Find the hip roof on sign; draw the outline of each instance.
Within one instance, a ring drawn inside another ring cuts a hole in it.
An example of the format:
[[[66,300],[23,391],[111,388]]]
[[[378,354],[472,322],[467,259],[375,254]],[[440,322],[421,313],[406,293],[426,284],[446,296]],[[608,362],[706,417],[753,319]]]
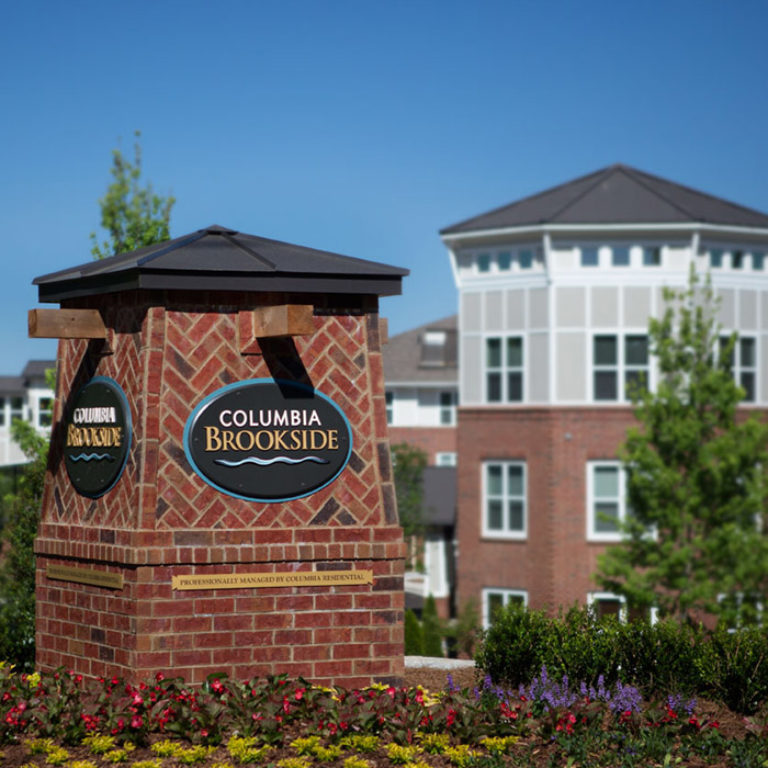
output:
[[[708,194],[622,164],[615,164],[442,229],[440,234],[447,235],[493,229],[502,229],[526,226],[606,224],[706,224],[726,226],[768,228],[768,214]]]
[[[307,293],[365,294],[383,296],[400,294],[402,278],[410,273],[406,269],[242,233],[219,226],[211,226],[186,235],[140,249],[38,277],[33,282],[38,288],[40,302],[55,302],[70,298],[135,289],[158,290],[273,291]]]

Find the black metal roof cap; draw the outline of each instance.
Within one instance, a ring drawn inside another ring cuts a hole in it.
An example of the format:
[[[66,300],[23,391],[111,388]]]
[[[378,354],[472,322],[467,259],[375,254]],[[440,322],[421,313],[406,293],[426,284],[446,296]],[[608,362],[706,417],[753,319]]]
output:
[[[760,212],[622,164],[615,164],[442,229],[440,234],[449,235],[492,229],[524,226],[604,224],[708,224],[741,227],[768,228],[768,214]]]
[[[323,293],[393,295],[401,293],[402,279],[410,270],[242,233],[216,225],[174,239],[35,278],[41,302],[54,302],[70,298],[134,289],[244,291],[250,292],[277,291],[305,293]]]

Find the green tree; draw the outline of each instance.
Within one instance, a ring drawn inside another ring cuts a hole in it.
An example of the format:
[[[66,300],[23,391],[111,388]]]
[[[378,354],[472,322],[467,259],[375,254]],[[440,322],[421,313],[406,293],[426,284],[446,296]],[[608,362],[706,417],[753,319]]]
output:
[[[404,649],[405,655],[412,655],[419,656],[423,655],[423,636],[421,623],[413,610],[409,609],[405,611],[404,624]]]
[[[109,239],[99,245],[96,234],[91,234],[92,254],[98,259],[133,250],[170,239],[169,226],[171,211],[176,199],[172,196],[164,197],[154,193],[150,183],[141,184],[141,148],[139,142],[140,132],[136,130],[133,162],[124,156],[119,148],[112,151],[112,180],[104,197],[99,200],[101,211],[101,225],[109,234]]]
[[[0,567],[0,660],[8,660],[24,670],[31,671],[34,665],[35,649],[35,560],[33,546],[39,520],[48,452],[48,440],[37,432],[28,422],[17,420],[11,426],[13,439],[19,444],[29,460],[22,473],[16,494],[7,496],[3,501],[7,520],[3,532],[1,544],[4,554]]]
[[[427,464],[427,456],[425,452],[407,443],[399,443],[391,446],[394,479],[399,519],[405,538],[421,536],[424,532],[423,511],[423,472]]]
[[[645,609],[655,605],[662,614],[693,622],[704,611],[734,622],[738,610],[747,618],[755,597],[765,595],[768,555],[765,520],[768,427],[758,418],[737,412],[746,392],[734,381],[731,365],[734,346],[738,341],[735,334],[724,341],[716,317],[717,306],[709,279],[701,285],[692,268],[688,290],[664,293],[667,308],[662,318],[649,320],[649,349],[658,362],[659,380],[654,392],[638,386],[633,395],[638,426],[630,429],[619,456],[626,467],[629,513],[623,526],[624,538],[599,557],[597,579],[603,588],[625,596],[630,606]]]
[[[422,623],[424,655],[432,657],[443,657],[442,640],[443,633],[440,620],[438,616],[435,598],[430,594],[425,601],[422,613]]]

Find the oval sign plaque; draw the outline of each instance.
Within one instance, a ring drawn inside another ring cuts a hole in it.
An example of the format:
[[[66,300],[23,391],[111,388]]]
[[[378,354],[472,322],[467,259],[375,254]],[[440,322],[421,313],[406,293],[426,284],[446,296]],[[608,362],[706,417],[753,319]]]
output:
[[[79,390],[66,416],[65,429],[64,461],[70,480],[78,493],[90,498],[99,498],[110,490],[118,482],[126,463],[131,442],[132,424],[129,405],[122,389],[114,380],[104,377],[95,377]]]
[[[288,501],[308,496],[332,482],[346,466],[352,447],[352,435],[348,420],[339,407],[326,396],[302,384],[274,379],[254,379],[229,385],[211,394],[198,405],[188,419],[184,434],[185,453],[193,468],[207,483],[229,495],[253,501],[268,502]]]

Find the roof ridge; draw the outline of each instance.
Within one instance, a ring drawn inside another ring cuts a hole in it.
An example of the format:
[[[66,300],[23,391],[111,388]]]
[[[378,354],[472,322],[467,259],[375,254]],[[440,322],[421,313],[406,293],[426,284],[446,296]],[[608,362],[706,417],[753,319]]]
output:
[[[608,166],[597,170],[539,191],[509,203],[497,207],[485,212],[442,228],[439,233],[447,232],[456,227],[466,225],[477,219],[484,218],[504,210],[513,208],[525,202],[528,202],[544,195],[548,195],[562,188],[588,179],[603,173],[607,170],[615,166]]]
[[[765,216],[766,212],[718,196],[706,191],[665,178],[661,176],[637,169],[629,167],[629,169],[635,173],[666,185],[670,185],[686,192],[702,197],[719,204],[725,204],[733,208],[761,216]]]
[[[647,190],[692,220],[699,218],[693,213],[682,205],[675,202],[663,193],[653,188],[642,178],[637,178],[644,175],[667,184],[674,183],[659,177],[655,177],[651,174],[646,174],[638,169],[635,169],[628,166],[622,171],[630,178]]]
[[[136,266],[142,266],[180,247],[183,247],[200,239],[205,235],[205,231],[202,230],[197,232],[161,244],[159,245],[166,245],[151,253],[136,260]]]
[[[550,222],[554,222],[558,216],[584,198],[587,194],[591,192],[608,176],[623,169],[620,164],[614,164],[603,168],[594,174],[601,176],[595,182],[586,188],[578,195],[569,201],[549,217]],[[581,179],[577,179],[570,182],[573,184]],[[582,177],[585,179],[589,177]]]
[[[223,232],[218,235],[224,238],[233,245],[243,251],[248,255],[254,258],[261,263],[267,266],[274,271],[277,271],[277,265],[271,261],[246,245],[235,240],[234,236],[225,232]],[[236,231],[232,234],[238,234]]]

